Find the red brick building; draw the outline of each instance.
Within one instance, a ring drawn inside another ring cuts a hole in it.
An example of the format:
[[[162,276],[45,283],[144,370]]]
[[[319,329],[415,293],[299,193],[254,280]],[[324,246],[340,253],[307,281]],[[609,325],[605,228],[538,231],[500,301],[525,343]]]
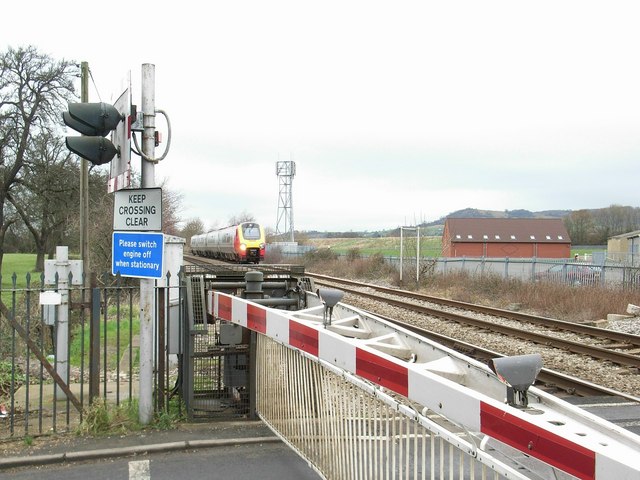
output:
[[[445,223],[442,241],[442,253],[444,257],[492,257],[527,258],[531,257],[544,258],[570,258],[571,241],[562,219],[540,219],[518,218],[505,219],[497,218],[448,218]]]

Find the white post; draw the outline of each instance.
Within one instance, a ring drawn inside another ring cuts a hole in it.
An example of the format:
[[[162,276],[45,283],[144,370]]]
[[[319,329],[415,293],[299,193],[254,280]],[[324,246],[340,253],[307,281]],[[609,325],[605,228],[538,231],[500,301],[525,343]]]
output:
[[[400,250],[400,283],[402,283],[403,277],[403,228],[401,225],[400,230],[400,243],[401,241]]]
[[[61,303],[58,308],[58,319],[56,335],[56,372],[63,381],[68,384],[68,377],[69,367],[68,363],[69,355],[69,347],[68,343],[69,333],[69,278],[70,264],[68,260],[68,246],[57,246],[56,251],[55,270],[58,275],[58,283],[57,287],[61,297]],[[57,398],[66,398],[66,393],[56,384],[56,394]]]
[[[420,254],[420,227],[418,226],[416,227],[417,231],[417,238],[416,259],[416,281],[418,284],[419,280],[419,274]]]
[[[141,424],[146,425],[152,420],[153,414],[153,354],[154,340],[153,336],[154,330],[154,293],[155,279],[140,279],[140,367],[139,390],[139,420]],[[142,96],[143,130],[142,149],[143,157],[141,163],[141,177],[142,188],[155,188],[155,163],[146,159],[153,159],[155,154],[155,64],[142,64],[142,81],[141,90]]]

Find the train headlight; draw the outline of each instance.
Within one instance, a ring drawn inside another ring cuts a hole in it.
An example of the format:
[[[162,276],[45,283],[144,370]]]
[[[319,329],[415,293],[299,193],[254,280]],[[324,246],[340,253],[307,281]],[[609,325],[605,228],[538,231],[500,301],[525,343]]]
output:
[[[265,249],[265,245],[264,243],[260,243],[259,247],[262,251],[263,250]]]
[[[241,245],[240,243],[240,250],[244,252],[247,249],[246,244],[242,243]]]

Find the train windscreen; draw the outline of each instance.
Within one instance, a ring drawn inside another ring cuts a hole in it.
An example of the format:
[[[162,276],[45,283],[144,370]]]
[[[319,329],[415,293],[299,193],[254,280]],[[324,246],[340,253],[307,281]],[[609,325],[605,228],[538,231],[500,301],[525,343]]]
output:
[[[242,226],[242,230],[243,236],[246,240],[258,240],[261,238],[259,225],[255,224],[247,224]]]

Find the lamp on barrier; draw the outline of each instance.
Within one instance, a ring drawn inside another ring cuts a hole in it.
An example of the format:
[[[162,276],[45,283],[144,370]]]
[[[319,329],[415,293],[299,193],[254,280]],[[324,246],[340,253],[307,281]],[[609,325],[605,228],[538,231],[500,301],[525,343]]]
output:
[[[338,290],[326,289],[318,289],[317,294],[319,298],[322,302],[324,306],[323,325],[326,328],[327,325],[331,325],[331,320],[333,308],[337,303],[341,301],[344,295],[344,292]]]
[[[542,357],[538,354],[525,355],[496,358],[489,360],[488,365],[491,370],[497,375],[499,379],[507,385],[507,403],[512,406],[517,407],[526,408],[528,403],[527,392],[530,386],[535,382],[536,378],[542,367]]]

